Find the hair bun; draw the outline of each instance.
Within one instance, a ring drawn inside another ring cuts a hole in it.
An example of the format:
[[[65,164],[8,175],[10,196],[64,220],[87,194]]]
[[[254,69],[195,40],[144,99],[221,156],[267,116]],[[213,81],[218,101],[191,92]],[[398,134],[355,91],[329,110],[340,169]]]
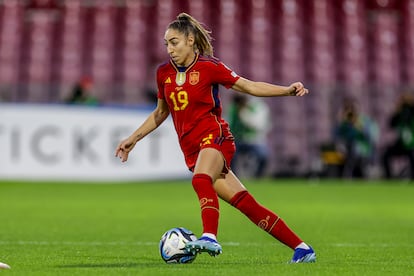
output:
[[[177,20],[184,21],[190,21],[190,16],[186,13],[181,13],[177,16]]]

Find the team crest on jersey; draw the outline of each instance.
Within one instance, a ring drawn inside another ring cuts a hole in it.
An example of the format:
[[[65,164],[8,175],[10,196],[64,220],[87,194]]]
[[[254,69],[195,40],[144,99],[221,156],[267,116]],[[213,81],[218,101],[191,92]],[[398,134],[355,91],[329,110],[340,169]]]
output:
[[[190,71],[189,78],[189,82],[191,85],[195,85],[199,82],[199,78],[200,74],[198,71],[192,71],[191,73]]]
[[[168,84],[172,82],[171,81],[170,77],[168,77],[165,82],[166,83]]]

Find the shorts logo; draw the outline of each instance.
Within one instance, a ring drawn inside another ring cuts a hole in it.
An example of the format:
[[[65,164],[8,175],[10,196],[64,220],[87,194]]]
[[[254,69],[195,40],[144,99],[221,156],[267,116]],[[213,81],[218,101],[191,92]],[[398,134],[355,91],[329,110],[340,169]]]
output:
[[[200,73],[197,71],[192,71],[194,72],[190,72],[189,77],[189,83],[192,85],[196,85],[199,81],[199,77]]]
[[[202,143],[201,141],[200,146],[211,144],[212,144],[211,140],[213,139],[213,135],[212,134],[208,134],[210,135],[202,139]]]

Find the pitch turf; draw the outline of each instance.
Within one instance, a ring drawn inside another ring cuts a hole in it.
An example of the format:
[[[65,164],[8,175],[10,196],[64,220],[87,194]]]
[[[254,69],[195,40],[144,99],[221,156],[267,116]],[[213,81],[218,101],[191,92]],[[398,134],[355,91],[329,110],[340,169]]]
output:
[[[188,181],[155,183],[104,184],[32,183],[0,182],[0,261],[10,265],[12,270],[0,271],[2,275],[327,275],[412,275],[414,270],[413,254],[414,240],[414,184],[405,182],[368,182],[328,180],[318,181],[278,180],[246,181],[246,185],[259,201],[276,212],[302,237],[314,247],[317,253],[317,263],[292,265],[286,264],[292,255],[291,250],[274,240],[237,211],[221,202],[221,219],[219,238],[223,247],[223,254],[215,258],[205,254],[199,255],[194,263],[186,265],[167,265],[159,258],[158,243],[163,231],[176,226],[184,226],[199,234],[201,229],[197,199]]]

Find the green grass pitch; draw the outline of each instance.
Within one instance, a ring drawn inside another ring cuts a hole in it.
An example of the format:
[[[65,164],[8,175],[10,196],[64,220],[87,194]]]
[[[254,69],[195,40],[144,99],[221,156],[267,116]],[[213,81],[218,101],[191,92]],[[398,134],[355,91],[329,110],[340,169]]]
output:
[[[312,264],[286,264],[292,255],[292,251],[255,226],[243,215],[222,201],[219,234],[219,239],[223,247],[223,254],[215,258],[203,253],[192,264],[180,265],[167,265],[161,260],[158,250],[159,239],[166,230],[176,226],[183,226],[200,235],[201,227],[198,202],[189,181],[149,182],[121,184],[77,183],[48,183],[0,182],[0,261],[9,264],[13,269],[0,271],[2,275],[227,275],[414,275],[414,184],[406,182],[321,180],[317,181],[299,180],[269,179],[257,181],[249,180],[244,183],[257,200],[280,215],[302,238],[313,246],[317,253],[317,262]]]

